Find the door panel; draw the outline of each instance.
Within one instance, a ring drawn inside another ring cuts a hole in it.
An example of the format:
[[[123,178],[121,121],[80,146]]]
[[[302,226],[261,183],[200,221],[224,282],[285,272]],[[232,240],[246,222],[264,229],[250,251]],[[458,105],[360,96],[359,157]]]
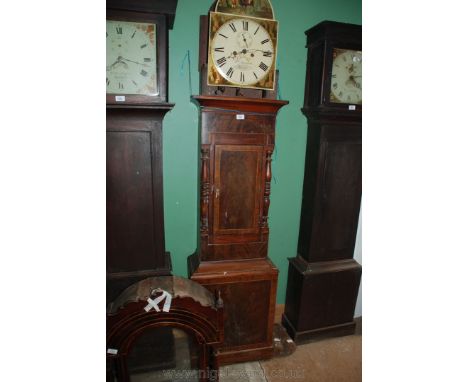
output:
[[[259,232],[260,203],[262,195],[262,178],[263,146],[239,145],[215,145],[214,196],[214,224],[213,229],[215,234],[246,234]]]
[[[152,173],[151,134],[147,132],[107,132],[107,259],[108,272],[127,272],[153,268],[156,266],[155,245],[159,246],[163,243],[155,243],[153,209]]]
[[[318,205],[316,217],[316,240],[312,240],[312,250],[318,251],[320,259],[329,260],[348,257],[353,251],[357,226],[361,196],[361,165],[362,161],[361,148],[361,143],[357,141],[325,141],[321,148],[323,159],[322,178],[319,198],[317,199]]]

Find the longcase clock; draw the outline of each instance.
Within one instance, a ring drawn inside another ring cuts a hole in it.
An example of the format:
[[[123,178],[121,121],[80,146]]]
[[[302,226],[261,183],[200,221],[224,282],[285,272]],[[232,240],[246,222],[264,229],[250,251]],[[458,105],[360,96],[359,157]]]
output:
[[[106,100],[107,108],[106,131],[107,158],[106,162],[107,188],[107,303],[111,302],[128,286],[144,278],[171,274],[171,262],[169,253],[165,251],[164,232],[162,154],[162,127],[164,115],[175,106],[167,102],[168,56],[168,30],[173,26],[177,0],[156,1],[142,0],[108,0],[106,26]]]
[[[198,282],[213,292],[221,293],[224,303],[225,335],[218,356],[220,364],[225,364],[269,358],[273,355],[273,328],[278,270],[267,256],[269,231],[268,216],[270,203],[271,161],[274,149],[276,116],[279,110],[287,101],[276,100],[275,86],[276,24],[269,1],[261,1],[262,8],[254,8],[251,1],[240,1],[235,8],[224,7],[226,1],[216,1],[209,16],[201,19],[200,67],[202,95],[192,98],[200,107],[201,124],[200,173],[200,231],[199,248],[188,260],[189,274],[191,279]],[[271,17],[264,21],[259,15]]]
[[[289,266],[285,310],[282,321],[292,338],[299,342],[322,336],[354,333],[355,324],[353,317],[361,276],[361,267],[353,258],[361,199],[362,71],[361,26],[325,21],[306,31],[308,55],[304,107],[302,111],[308,120],[308,130],[300,229],[297,256],[289,259]]]

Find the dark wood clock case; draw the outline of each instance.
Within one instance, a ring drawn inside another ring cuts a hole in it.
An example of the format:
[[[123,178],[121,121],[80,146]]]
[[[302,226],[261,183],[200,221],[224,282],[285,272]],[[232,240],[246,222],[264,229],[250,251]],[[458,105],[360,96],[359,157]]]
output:
[[[347,104],[334,104],[329,101],[332,48],[361,49],[361,26],[331,22],[324,22],[306,32],[308,53],[305,96],[303,112],[308,122],[308,131],[300,228],[297,256],[290,259],[285,309],[282,322],[293,339],[299,342],[323,336],[354,333],[355,324],[353,317],[361,276],[361,267],[353,258],[361,198],[362,159],[361,146],[362,129],[361,106],[349,108]]]
[[[201,164],[200,237],[199,250],[188,259],[189,274],[191,279],[200,283],[212,292],[221,291],[225,305],[225,339],[219,350],[219,363],[226,364],[268,358],[273,355],[273,328],[278,270],[267,257],[269,229],[268,224],[268,214],[270,202],[271,158],[274,149],[275,123],[277,111],[288,102],[265,99],[198,96],[193,99],[199,104],[201,113]]]
[[[114,103],[107,95],[106,142],[106,158],[107,248],[106,252],[107,264],[107,303],[111,302],[128,286],[144,278],[171,274],[171,262],[169,253],[165,251],[163,201],[162,130],[164,116],[175,106],[167,102],[168,56],[168,30],[173,25],[177,1],[170,0],[157,2],[146,0],[107,0],[107,16],[125,19],[152,20],[157,23],[157,55],[159,87],[159,95],[150,99],[137,96],[127,98],[127,102]]]

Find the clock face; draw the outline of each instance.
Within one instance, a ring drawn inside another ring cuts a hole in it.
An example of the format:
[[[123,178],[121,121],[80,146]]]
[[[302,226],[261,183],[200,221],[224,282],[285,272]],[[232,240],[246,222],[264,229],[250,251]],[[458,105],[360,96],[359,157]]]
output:
[[[231,85],[250,87],[262,81],[265,81],[267,77],[274,69],[275,57],[276,53],[275,48],[275,41],[265,27],[257,20],[250,18],[231,18],[219,27],[213,36],[210,42],[210,52],[212,63],[212,67]]]
[[[107,20],[106,41],[106,92],[114,94],[132,94],[153,95],[157,95],[156,46],[156,25],[151,23],[121,21]]]
[[[339,49],[333,49],[333,58],[331,78],[330,102],[350,104],[362,104],[362,51]]]

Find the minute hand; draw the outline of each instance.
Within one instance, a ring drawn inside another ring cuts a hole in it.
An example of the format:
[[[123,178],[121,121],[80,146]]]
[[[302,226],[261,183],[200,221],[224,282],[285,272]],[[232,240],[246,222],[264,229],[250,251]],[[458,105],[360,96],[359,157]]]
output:
[[[246,51],[259,51],[265,53],[274,53],[272,52],[267,50],[265,51],[266,50],[256,49],[249,49]]]
[[[149,65],[144,63],[137,62],[129,59],[123,58],[122,59],[122,60],[138,64],[139,65],[146,66],[144,67],[149,67]]]

